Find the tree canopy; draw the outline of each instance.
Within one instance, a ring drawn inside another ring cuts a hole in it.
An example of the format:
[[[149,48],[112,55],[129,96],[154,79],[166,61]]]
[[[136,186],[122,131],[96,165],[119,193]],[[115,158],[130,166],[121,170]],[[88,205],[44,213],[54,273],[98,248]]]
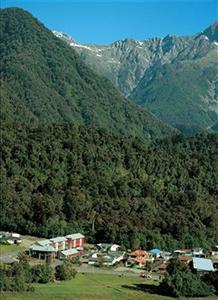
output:
[[[76,127],[72,125],[60,125],[44,126],[32,129],[17,125],[13,127],[11,125],[2,127],[1,154],[1,200],[0,225],[4,229],[46,237],[61,235],[79,230],[86,234],[88,241],[108,241],[120,243],[129,248],[136,244],[140,247],[151,247],[156,246],[168,249],[172,249],[181,246],[191,247],[200,245],[205,246],[213,244],[218,240],[217,198],[218,194],[218,136],[214,134],[199,135],[192,137],[177,136],[157,142],[152,145],[145,145],[140,139],[113,135],[104,130],[93,128]]]

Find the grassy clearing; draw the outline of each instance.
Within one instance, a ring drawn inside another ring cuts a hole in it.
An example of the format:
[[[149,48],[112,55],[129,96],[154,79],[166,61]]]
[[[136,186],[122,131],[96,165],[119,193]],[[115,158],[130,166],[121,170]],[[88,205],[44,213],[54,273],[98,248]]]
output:
[[[155,288],[155,282],[147,281],[141,278],[130,278],[105,275],[84,274],[86,275],[79,274],[76,278],[70,281],[43,285],[35,285],[35,292],[31,293],[2,293],[2,297],[6,300],[59,300],[57,299],[64,300],[168,300],[172,298],[162,296],[144,291],[143,288]],[[203,298],[206,300],[215,300],[215,297]]]
[[[8,253],[12,253],[14,252],[21,251],[25,250],[25,247],[21,245],[6,245],[0,244],[0,255],[4,255]]]

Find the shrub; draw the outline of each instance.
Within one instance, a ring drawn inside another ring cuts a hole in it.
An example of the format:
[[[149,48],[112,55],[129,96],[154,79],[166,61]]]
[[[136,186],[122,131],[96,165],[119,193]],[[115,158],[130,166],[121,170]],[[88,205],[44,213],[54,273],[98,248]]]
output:
[[[32,267],[31,271],[32,275],[32,282],[40,283],[44,283],[53,282],[55,277],[54,276],[54,271],[52,267],[47,264],[40,264],[42,265],[37,265],[33,267]]]
[[[18,262],[20,263],[16,263],[11,266],[1,265],[0,268],[0,290],[3,291],[14,291],[18,292],[25,291],[32,291],[35,289],[31,286],[30,282],[29,263],[25,264],[22,262]]]
[[[76,271],[72,266],[71,262],[69,260],[65,260],[62,265],[57,266],[56,269],[56,279],[59,280],[69,280],[73,278],[75,278],[77,272]]]

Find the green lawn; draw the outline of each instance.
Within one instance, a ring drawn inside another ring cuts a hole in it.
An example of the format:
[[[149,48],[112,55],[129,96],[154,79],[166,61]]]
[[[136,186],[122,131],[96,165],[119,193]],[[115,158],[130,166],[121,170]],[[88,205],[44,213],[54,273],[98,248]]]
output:
[[[131,278],[114,276],[104,275],[84,274],[86,275],[78,274],[76,278],[70,281],[43,285],[35,285],[35,292],[29,293],[2,293],[1,295],[3,300],[75,300],[144,300],[168,300],[173,298],[161,296],[147,292],[142,290],[142,287],[146,288],[145,283],[148,289],[150,286],[155,288],[155,284],[140,278]],[[209,297],[205,300],[215,300],[215,297]]]
[[[20,245],[8,245],[0,244],[0,255],[4,255],[5,254],[19,251],[23,251],[25,248],[24,246]]]

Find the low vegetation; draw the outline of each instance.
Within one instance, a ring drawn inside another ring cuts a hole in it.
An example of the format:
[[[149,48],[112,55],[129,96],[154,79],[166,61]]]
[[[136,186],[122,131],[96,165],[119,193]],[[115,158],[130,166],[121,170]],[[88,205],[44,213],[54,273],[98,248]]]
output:
[[[69,280],[76,277],[76,272],[72,265],[69,261],[65,261],[61,266],[57,266],[55,271],[48,263],[42,264],[38,264],[31,267],[26,256],[20,253],[19,257],[19,261],[9,265],[4,264],[0,265],[0,292],[7,291],[19,292],[30,291],[34,291],[34,283],[46,284],[52,282],[56,280]]]
[[[63,264],[57,266],[56,269],[56,279],[59,280],[63,281],[64,280],[69,280],[73,278],[75,278],[76,274],[77,273],[75,269],[73,269],[71,261],[65,260],[63,263]]]

